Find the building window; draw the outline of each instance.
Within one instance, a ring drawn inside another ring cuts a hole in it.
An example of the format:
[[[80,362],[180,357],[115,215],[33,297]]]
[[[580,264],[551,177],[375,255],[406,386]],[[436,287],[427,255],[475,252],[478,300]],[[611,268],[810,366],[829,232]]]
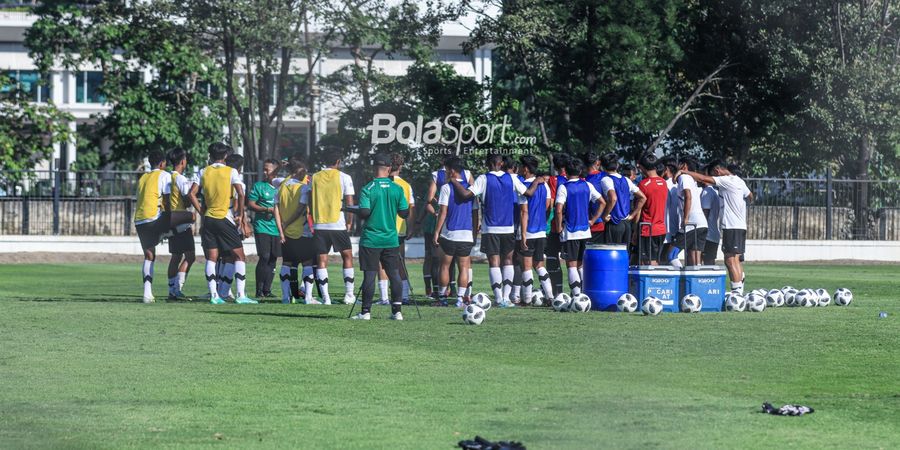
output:
[[[96,71],[91,71],[85,72],[84,71],[76,73],[76,103],[105,103],[105,98],[100,91],[100,86],[103,81],[103,76],[102,72]]]
[[[0,92],[7,94],[15,90],[21,96],[34,102],[47,102],[51,99],[50,92],[50,82],[49,77],[41,78],[39,72],[35,71],[14,71],[5,72],[15,85],[10,84],[0,88]]]

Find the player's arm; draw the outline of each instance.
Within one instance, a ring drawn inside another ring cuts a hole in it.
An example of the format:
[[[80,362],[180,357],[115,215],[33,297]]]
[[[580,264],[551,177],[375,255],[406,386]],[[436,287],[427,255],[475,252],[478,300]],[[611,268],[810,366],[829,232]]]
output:
[[[693,202],[692,193],[690,189],[686,189],[682,191],[683,198],[684,196],[683,220],[682,224],[685,229],[688,222],[689,215]]]
[[[255,212],[264,213],[273,213],[275,208],[261,207],[257,202],[255,188],[248,197],[247,205],[249,209]]]
[[[435,246],[439,245],[439,241],[440,233],[444,225],[446,219],[447,211],[447,205],[440,205],[439,210],[436,226],[433,238],[433,243]]]
[[[593,224],[597,223],[606,207],[606,202],[603,197],[592,185],[588,184],[589,188],[590,196],[591,196],[590,201],[597,203],[598,208],[593,217],[589,218],[589,223]]]
[[[278,203],[276,203],[274,209],[274,215],[281,243],[284,244],[285,242],[285,237],[284,230],[285,226],[283,225],[280,210]]]
[[[646,196],[643,192],[636,188],[633,193],[635,198],[635,200],[632,205],[632,210],[628,217],[627,216],[625,220],[636,222],[639,220],[640,214],[646,201]]]
[[[348,211],[344,213],[346,225],[346,229],[349,233],[352,229],[354,214]],[[344,195],[344,202],[345,206],[354,206],[353,197],[352,195]]]
[[[526,241],[527,241],[527,231],[529,215],[528,211],[528,207],[527,203],[525,204],[519,204],[520,214],[520,223],[521,235],[520,246],[523,251],[528,249]]]
[[[415,218],[415,205],[410,203],[406,212],[406,216],[400,216],[405,219],[410,218]],[[407,220],[407,236],[413,236],[414,232],[413,231],[415,227],[414,226],[416,222],[412,220]]]
[[[689,171],[684,171],[683,173],[688,175],[692,177],[695,181],[704,183],[711,186],[717,185],[713,177],[703,174],[695,172]]]
[[[437,193],[437,187],[435,181],[432,179],[429,184],[429,185],[425,199],[425,205],[424,211],[428,214],[437,214],[437,211],[434,206],[434,200]],[[422,220],[420,217],[420,221]]]
[[[603,222],[607,222],[610,217],[611,212],[618,201],[617,194],[614,188],[607,191],[608,200],[606,204],[601,213],[601,217]]]
[[[235,192],[235,220],[242,221],[244,214],[244,200],[245,200],[243,188],[241,184],[236,183],[231,185]]]
[[[472,199],[476,193],[466,188],[455,178],[451,178],[449,181],[451,184],[455,192],[455,196],[456,196],[464,200]]]
[[[473,237],[478,235],[480,233],[480,229],[481,223],[479,219],[479,209],[472,208],[472,213],[473,233]]]
[[[197,197],[199,192],[199,185],[193,182],[187,196],[190,203],[193,207],[196,212],[203,214],[204,212],[202,207]]]
[[[563,214],[564,204],[557,201],[555,205],[555,213],[554,220],[556,223],[555,225],[557,229],[562,230],[563,222]]]
[[[527,189],[524,185],[517,177],[513,177],[513,182],[518,194],[524,195],[526,197],[532,197],[537,188],[547,180],[543,177],[536,177],[535,179]]]

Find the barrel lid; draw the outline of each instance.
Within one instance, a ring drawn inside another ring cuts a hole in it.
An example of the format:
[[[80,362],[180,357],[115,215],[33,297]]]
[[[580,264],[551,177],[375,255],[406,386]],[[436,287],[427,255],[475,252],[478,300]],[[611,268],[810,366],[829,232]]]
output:
[[[585,249],[593,250],[591,249],[602,250],[617,250],[624,251],[628,248],[624,245],[608,244],[588,244]]]

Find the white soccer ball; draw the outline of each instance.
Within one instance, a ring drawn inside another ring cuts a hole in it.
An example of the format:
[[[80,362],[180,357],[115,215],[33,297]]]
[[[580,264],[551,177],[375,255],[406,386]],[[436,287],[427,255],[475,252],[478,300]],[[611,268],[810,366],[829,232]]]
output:
[[[801,289],[794,297],[794,302],[797,306],[806,307],[812,307],[818,304],[818,296],[815,292],[810,289]]]
[[[557,297],[553,299],[552,303],[552,307],[555,311],[560,312],[568,311],[572,298],[568,294],[564,293],[560,293]]]
[[[652,315],[654,316],[659,314],[663,311],[663,306],[661,300],[657,298],[652,296],[647,296],[642,302],[641,306],[641,310],[644,315]]]
[[[688,313],[696,313],[701,311],[702,305],[702,301],[700,297],[696,295],[692,294],[686,294],[681,300],[679,304],[679,308],[681,312]]]
[[[588,312],[591,308],[591,299],[585,294],[581,293],[572,298],[568,309],[572,312]]]
[[[462,317],[465,323],[471,325],[480,325],[484,320],[486,316],[485,310],[475,304],[467,305],[462,314]]]
[[[829,305],[831,301],[831,297],[826,289],[820,288],[815,291],[818,297],[817,302],[817,306],[824,307]]]
[[[767,302],[765,297],[755,292],[751,292],[746,299],[746,310],[752,312],[761,312],[765,310]]]
[[[793,288],[788,289],[783,291],[782,292],[784,296],[785,305],[790,307],[799,306],[796,301],[796,295],[799,291]]]
[[[753,293],[763,297],[765,297],[768,291],[764,289],[760,288],[759,289],[755,289],[750,292]]]
[[[477,306],[483,310],[486,311],[490,309],[492,305],[490,298],[487,294],[483,293],[477,293],[472,297],[471,302],[472,304]]]
[[[533,306],[540,307],[544,305],[544,296],[542,292],[538,291],[537,292],[533,292],[531,298],[531,303]]]
[[[633,295],[629,293],[625,293],[620,296],[617,301],[617,311],[622,312],[632,313],[638,310],[638,301]]]
[[[772,289],[765,295],[766,303],[767,307],[780,307],[784,305],[785,301],[785,297],[782,291],[776,289]]]
[[[781,289],[782,292],[789,290],[797,290],[792,287],[788,285],[787,285],[782,288]]]
[[[852,292],[848,289],[844,288],[840,288],[835,291],[833,299],[836,306],[846,306],[850,304],[853,300],[853,296]]]
[[[725,295],[725,308],[727,311],[738,312],[744,311],[746,308],[746,299],[741,295],[735,292],[730,292]]]

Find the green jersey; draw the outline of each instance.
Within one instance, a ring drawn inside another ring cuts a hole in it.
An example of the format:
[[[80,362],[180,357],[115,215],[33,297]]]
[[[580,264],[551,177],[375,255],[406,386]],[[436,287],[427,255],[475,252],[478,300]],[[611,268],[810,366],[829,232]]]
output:
[[[248,195],[248,200],[255,201],[260,207],[267,208],[274,208],[275,200],[277,193],[277,189],[268,182],[260,181],[254,184]],[[279,234],[273,213],[265,213],[255,212],[252,222],[255,234],[263,234],[279,236]]]
[[[360,245],[369,248],[391,248],[399,246],[399,242],[396,222],[399,211],[410,209],[403,189],[389,178],[376,178],[365,186],[360,193],[359,209],[369,209],[371,213],[365,223],[360,240]]]

